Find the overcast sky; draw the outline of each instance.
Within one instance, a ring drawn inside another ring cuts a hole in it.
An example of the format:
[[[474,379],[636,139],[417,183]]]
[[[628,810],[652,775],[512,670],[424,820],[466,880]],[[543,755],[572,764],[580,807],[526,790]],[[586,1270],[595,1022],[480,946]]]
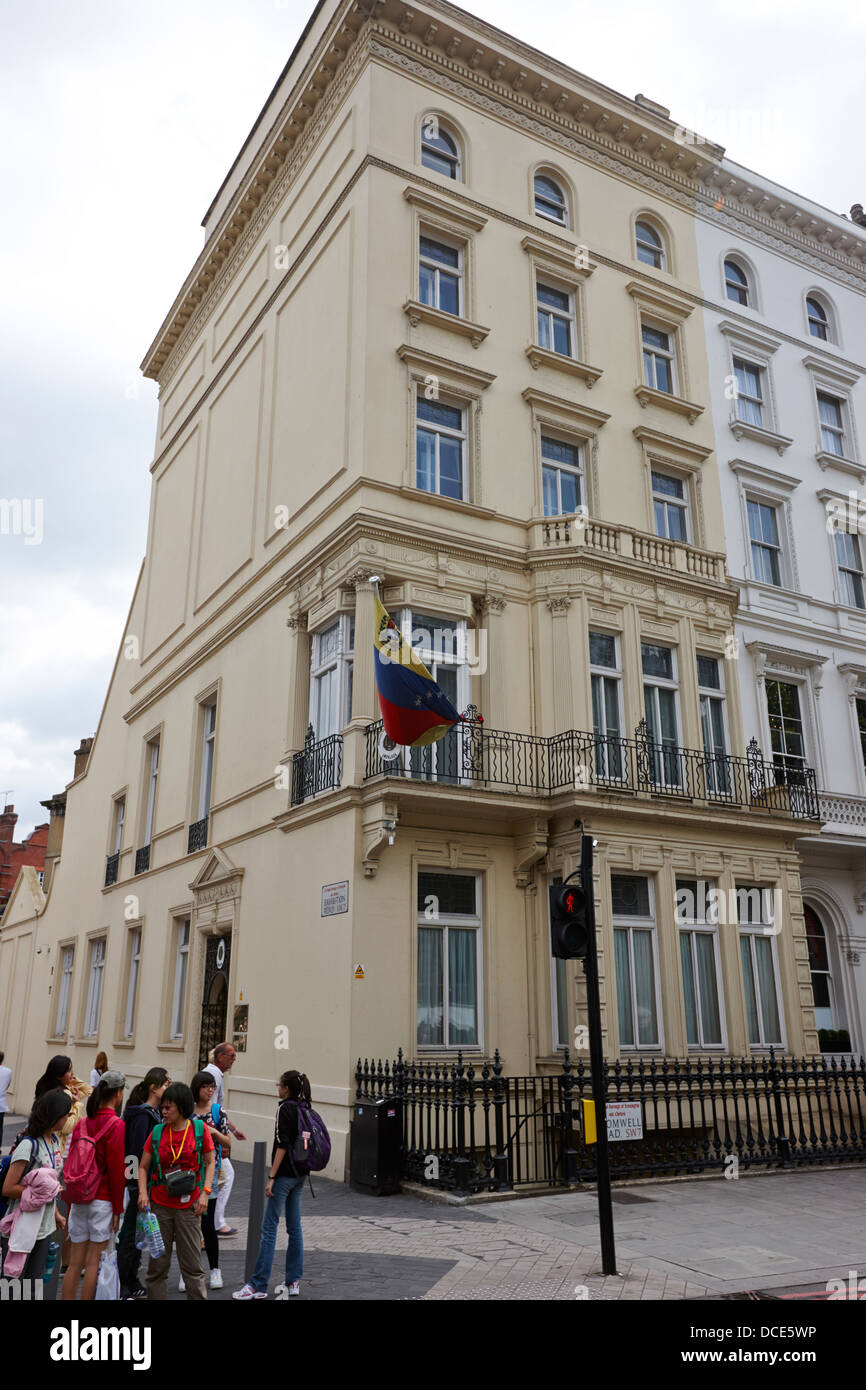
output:
[[[314,0],[0,0],[0,498],[25,500],[21,534],[0,534],[0,788],[20,813],[17,838],[48,817],[38,803],[67,784],[77,741],[95,730],[145,545],[157,388],[137,372],[141,359],[202,245],[201,219],[308,18]],[[631,97],[639,91],[669,107],[674,120],[724,145],[730,157],[841,213],[866,198],[862,135],[866,6],[837,0],[728,0],[623,0],[601,8],[567,0],[477,0],[469,8],[512,34]]]

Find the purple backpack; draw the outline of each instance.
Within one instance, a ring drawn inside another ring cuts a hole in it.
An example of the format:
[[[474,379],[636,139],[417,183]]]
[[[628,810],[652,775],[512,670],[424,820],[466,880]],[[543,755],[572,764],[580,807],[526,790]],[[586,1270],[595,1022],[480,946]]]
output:
[[[305,1102],[296,1102],[298,1109],[298,1135],[288,1156],[293,1167],[298,1175],[304,1175],[324,1169],[329,1161],[331,1150],[331,1140],[326,1126],[320,1115]]]

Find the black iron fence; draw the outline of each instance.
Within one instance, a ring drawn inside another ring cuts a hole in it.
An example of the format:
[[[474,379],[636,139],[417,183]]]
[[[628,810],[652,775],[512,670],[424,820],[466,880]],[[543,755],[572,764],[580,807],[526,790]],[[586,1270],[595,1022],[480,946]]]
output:
[[[116,883],[118,878],[119,860],[120,857],[119,852],[112,855],[107,856],[105,873],[104,886],[110,886]]]
[[[150,843],[136,851],[134,870],[135,875],[147,872],[150,866],[151,845]]]
[[[209,821],[207,816],[189,825],[188,833],[188,847],[187,852],[191,854],[207,846]]]
[[[680,1173],[735,1173],[738,1167],[799,1165],[866,1160],[866,1063],[861,1059],[796,1058],[779,1056],[771,1049],[768,1055],[748,1058],[670,1059],[605,1063],[606,1103],[638,1102],[642,1137],[610,1143],[612,1177],[626,1179]],[[492,1061],[404,1061],[401,1050],[396,1061],[356,1064],[357,1099],[396,1098],[403,1109],[402,1179],[463,1192],[499,1191],[525,1185],[564,1187],[596,1179],[594,1146],[586,1140],[582,1100],[592,1100],[591,1072],[584,1061],[572,1063],[566,1051],[559,1073],[542,1076],[505,1077],[498,1050]]]
[[[293,755],[292,764],[291,805],[298,805],[322,792],[336,789],[341,785],[343,745],[342,734],[333,734],[317,741],[312,724],[309,724],[305,740],[304,749]]]
[[[814,769],[787,760],[766,762],[755,738],[750,741],[745,759],[727,753],[688,749],[654,739],[643,719],[631,738],[573,730],[546,737],[487,728],[471,705],[460,724],[438,743],[422,749],[384,750],[381,720],[366,729],[366,777],[395,776],[454,785],[468,785],[545,795],[594,787],[630,794],[645,794],[770,811],[801,819],[819,819],[819,808]]]

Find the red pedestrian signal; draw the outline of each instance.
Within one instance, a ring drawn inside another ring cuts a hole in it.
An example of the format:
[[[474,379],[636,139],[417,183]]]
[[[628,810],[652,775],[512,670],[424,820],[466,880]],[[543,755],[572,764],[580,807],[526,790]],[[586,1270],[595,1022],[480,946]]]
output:
[[[582,883],[571,882],[567,884],[551,885],[549,892],[551,927],[551,950],[554,957],[561,959],[576,959],[586,956],[589,936],[589,927],[587,915],[587,895]]]

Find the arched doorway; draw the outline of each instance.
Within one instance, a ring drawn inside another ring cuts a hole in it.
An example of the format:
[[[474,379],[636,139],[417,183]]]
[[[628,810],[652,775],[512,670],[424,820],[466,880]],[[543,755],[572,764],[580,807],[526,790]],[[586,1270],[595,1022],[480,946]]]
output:
[[[198,1064],[199,1070],[207,1063],[209,1051],[219,1042],[225,1039],[227,1022],[229,965],[231,944],[231,936],[210,937],[207,941],[202,999],[200,1042]]]
[[[836,988],[833,976],[833,956],[825,927],[817,912],[807,904],[803,904],[817,1029],[822,1030],[835,1030],[841,1027],[836,1000]]]

